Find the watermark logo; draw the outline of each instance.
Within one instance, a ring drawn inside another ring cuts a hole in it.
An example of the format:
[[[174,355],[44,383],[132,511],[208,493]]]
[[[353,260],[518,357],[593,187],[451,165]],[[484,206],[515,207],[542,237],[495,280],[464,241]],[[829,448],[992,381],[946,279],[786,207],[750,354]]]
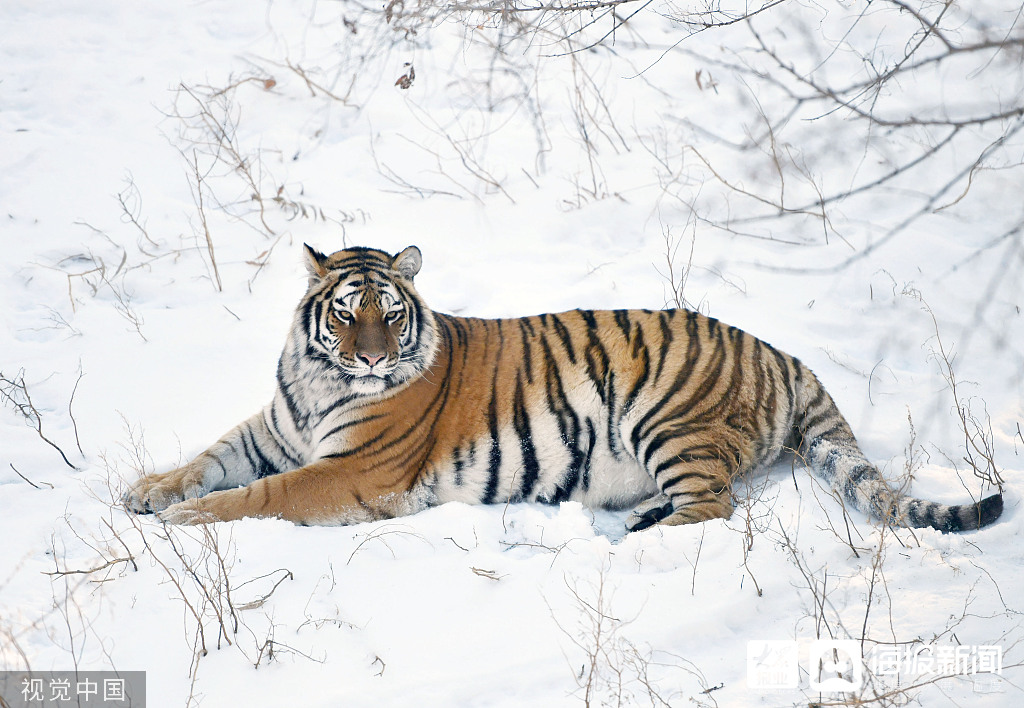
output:
[[[794,641],[787,640],[781,641],[763,640],[765,641],[749,641],[747,647],[747,679],[748,687],[769,691],[773,690],[796,689],[799,685],[798,644]]]
[[[1000,646],[988,645],[943,645],[922,644],[906,646],[898,645],[877,647],[872,651],[870,659],[871,669],[875,675],[892,677],[901,676],[911,676],[930,677],[946,675],[1000,674],[1002,669],[1002,650]]]
[[[811,643],[808,656],[809,686],[811,690],[824,693],[831,692],[848,692],[857,690],[863,686],[863,661],[859,642],[852,640],[819,640]]]
[[[960,645],[918,644],[873,646],[864,656],[858,640],[754,640],[747,643],[747,683],[749,688],[767,692],[790,691],[803,688],[822,694],[856,692],[865,686],[865,677],[868,673],[876,680],[897,686],[933,679],[954,676],[970,676],[976,692],[1001,692],[1002,648],[994,645]]]

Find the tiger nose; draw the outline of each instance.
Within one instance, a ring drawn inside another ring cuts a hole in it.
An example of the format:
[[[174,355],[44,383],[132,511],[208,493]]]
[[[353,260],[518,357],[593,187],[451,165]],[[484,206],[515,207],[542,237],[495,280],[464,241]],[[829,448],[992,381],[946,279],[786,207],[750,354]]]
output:
[[[361,360],[365,362],[368,366],[372,367],[385,358],[385,354],[374,354],[364,353],[357,353],[357,357]]]

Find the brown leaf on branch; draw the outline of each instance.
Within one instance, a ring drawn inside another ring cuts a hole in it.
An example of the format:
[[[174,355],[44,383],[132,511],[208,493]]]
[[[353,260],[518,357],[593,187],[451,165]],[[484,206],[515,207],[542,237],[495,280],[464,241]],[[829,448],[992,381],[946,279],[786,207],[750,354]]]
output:
[[[413,65],[410,63],[406,63],[405,66],[408,67],[408,71],[396,80],[395,85],[403,89],[409,89],[411,86],[415,78],[415,71]]]

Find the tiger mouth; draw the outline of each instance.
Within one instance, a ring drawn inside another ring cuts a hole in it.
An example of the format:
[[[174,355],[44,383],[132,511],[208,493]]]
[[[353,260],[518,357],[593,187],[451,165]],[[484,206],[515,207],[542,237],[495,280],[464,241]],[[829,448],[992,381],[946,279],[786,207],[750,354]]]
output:
[[[393,374],[397,367],[397,362],[382,362],[371,367],[362,366],[358,367],[350,365],[342,364],[341,368],[344,373],[353,379],[386,379]]]
[[[378,393],[388,389],[394,384],[393,378],[386,373],[382,372],[363,371],[358,373],[345,373],[348,385],[353,392],[359,394],[369,394]]]

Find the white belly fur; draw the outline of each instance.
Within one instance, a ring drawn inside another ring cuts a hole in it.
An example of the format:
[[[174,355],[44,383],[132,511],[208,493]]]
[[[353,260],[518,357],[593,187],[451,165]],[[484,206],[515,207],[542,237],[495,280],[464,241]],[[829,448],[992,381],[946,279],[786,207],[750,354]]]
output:
[[[591,456],[588,481],[585,489],[581,479],[569,498],[591,508],[630,508],[636,504],[655,495],[658,489],[652,478],[639,464],[622,452],[617,460],[603,440],[599,438]],[[430,470],[424,479],[430,487],[434,505],[454,501],[472,504],[479,503],[484,496],[490,474],[485,446],[479,445],[476,460],[457,471],[449,464],[440,469]],[[541,467],[539,481],[531,495],[522,501],[533,501],[553,497],[557,484],[562,481],[570,461],[570,455],[560,443],[538,451]],[[509,459],[507,452],[503,457],[499,475],[498,490],[493,501],[501,504],[509,499],[511,489],[518,489],[524,473],[521,459]],[[505,451],[511,450],[511,446],[503,446]]]
[[[652,477],[636,462],[624,454],[619,460],[608,451],[598,446],[591,461],[590,483],[585,492],[580,486],[571,498],[591,508],[631,508],[638,503],[655,495],[659,491]]]

